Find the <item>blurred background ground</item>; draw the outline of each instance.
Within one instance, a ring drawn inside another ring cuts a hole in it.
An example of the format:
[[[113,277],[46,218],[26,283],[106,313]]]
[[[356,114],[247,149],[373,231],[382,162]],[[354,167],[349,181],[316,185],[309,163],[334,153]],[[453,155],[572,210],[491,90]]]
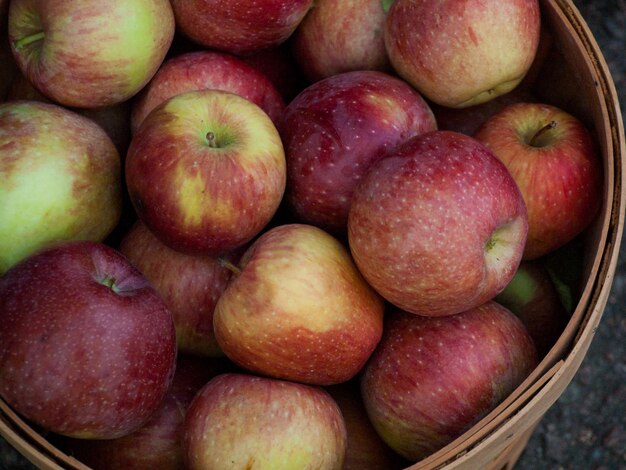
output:
[[[623,245],[613,286],[604,315],[586,357],[576,375],[562,396],[546,414],[535,431],[517,465],[515,470],[558,470],[562,469],[587,470],[626,470],[626,240]],[[604,55],[612,74],[619,96],[622,110],[626,110],[626,0],[575,0],[574,2],[589,25]],[[36,468],[9,446],[4,439],[0,438],[0,470],[28,470]]]

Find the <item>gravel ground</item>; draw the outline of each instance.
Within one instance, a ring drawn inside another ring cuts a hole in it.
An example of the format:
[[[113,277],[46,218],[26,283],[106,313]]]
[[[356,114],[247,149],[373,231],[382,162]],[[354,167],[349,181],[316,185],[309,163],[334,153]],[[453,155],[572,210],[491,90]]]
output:
[[[559,469],[604,470],[626,470],[626,250],[626,240],[621,253],[612,291],[602,320],[587,355],[578,372],[562,396],[546,414],[535,431],[516,466],[516,470]],[[626,110],[626,0],[575,0],[602,50],[610,69],[617,88],[622,110]],[[23,470],[36,468],[0,438],[0,470]]]

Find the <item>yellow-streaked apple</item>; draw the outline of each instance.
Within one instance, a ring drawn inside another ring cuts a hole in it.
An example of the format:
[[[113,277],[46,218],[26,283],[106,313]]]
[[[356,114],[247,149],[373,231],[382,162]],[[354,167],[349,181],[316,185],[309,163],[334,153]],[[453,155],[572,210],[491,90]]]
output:
[[[173,40],[175,23],[172,9],[169,0],[77,0],[70,2],[62,0],[50,0],[43,2],[33,2],[29,0],[14,0],[10,2],[8,24],[10,42],[18,66],[27,79],[42,93],[61,105],[77,107],[93,107],[110,106],[129,99],[147,83],[161,64]]]
[[[329,393],[319,387],[241,373],[229,373],[216,376],[200,390],[189,407],[184,421],[182,443],[186,463],[188,470],[198,470],[212,468],[252,468],[262,470],[341,470],[346,450],[346,430],[341,412]]]
[[[270,118],[260,107],[248,100],[232,93],[217,90],[202,90],[182,93],[163,102],[148,115],[133,137],[126,159],[126,181],[130,197],[138,216],[161,241],[173,249],[191,254],[215,255],[231,251],[249,241],[259,233],[271,219],[281,202],[286,182],[286,166],[283,145],[277,130]]]
[[[245,252],[238,267],[240,272],[234,276],[218,301],[214,314],[214,327],[217,340],[224,353],[234,362],[252,372],[277,378],[319,385],[328,385],[343,382],[355,376],[366,362],[382,335],[383,302],[364,280],[354,264],[347,249],[336,239],[319,228],[301,224],[288,224],[273,228],[261,235]]]

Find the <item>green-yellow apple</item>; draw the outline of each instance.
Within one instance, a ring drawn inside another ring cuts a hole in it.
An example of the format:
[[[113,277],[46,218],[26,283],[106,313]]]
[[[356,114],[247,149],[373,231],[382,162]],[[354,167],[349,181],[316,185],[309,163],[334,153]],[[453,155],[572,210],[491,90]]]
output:
[[[139,221],[124,236],[120,245],[120,250],[142,273],[150,281],[170,310],[176,328],[178,349],[181,353],[202,356],[222,356],[221,351],[215,339],[213,328],[213,311],[220,296],[225,289],[231,274],[230,270],[223,266],[219,260],[210,256],[190,255],[173,250],[162,243],[150,232],[144,224]]]
[[[61,240],[87,239],[101,242],[113,229],[121,216],[122,194],[119,155],[114,145],[103,129],[89,119],[56,105],[31,101],[12,101],[0,105],[0,274],[24,257],[49,244]]]
[[[361,386],[365,407],[374,427],[385,442],[401,455],[412,461],[420,460],[458,437],[494,408],[524,380],[538,363],[534,344],[522,322],[508,310],[495,302],[489,302],[476,308],[454,315],[438,318],[419,316],[400,311],[389,312],[385,324],[385,335],[363,372]]]
[[[237,364],[253,372],[278,378],[319,385],[326,385],[344,382],[357,374],[373,351],[382,334],[383,304],[378,295],[367,285],[354,264],[347,249],[337,240],[319,228],[300,224],[289,224],[273,228],[260,236],[242,257],[239,268],[241,272],[234,276],[219,300],[214,313],[214,327],[217,340],[225,354]]]
[[[383,32],[386,13],[381,0],[352,0],[348,1],[316,0],[314,8],[307,14],[294,33],[291,44],[297,61],[309,80],[315,81],[341,73],[360,70],[372,70],[389,71],[390,66],[383,38]]]
[[[374,71],[352,71],[330,77],[313,84],[300,93],[286,108],[280,128],[286,152],[288,173],[287,202],[298,220],[337,233],[344,233],[346,226],[352,193],[371,165],[411,137],[437,128],[432,111],[420,94],[404,81],[382,72]]]
[[[162,242],[176,250],[193,254],[219,254],[230,251],[250,241],[270,221],[280,204],[286,184],[286,166],[283,146],[277,130],[270,118],[260,107],[240,96],[219,90],[202,90],[182,93],[163,102],[148,115],[133,137],[126,159],[126,180],[130,197],[139,217]]]
[[[399,74],[431,100],[442,105],[452,107],[465,107],[482,103],[511,90],[520,83],[529,69],[535,57],[540,37],[540,15],[538,0],[439,0],[395,0],[387,14],[384,35],[386,48],[392,65]]]
[[[108,106],[127,100],[139,91],[152,77],[162,62],[172,42],[175,26],[174,17],[169,0],[75,0],[70,2],[63,0],[34,1],[30,0],[12,0],[9,9],[9,36],[13,52],[20,70],[33,85],[46,96],[63,105],[79,107],[95,107]]]
[[[522,261],[512,280],[502,292],[495,297],[496,301],[506,307],[522,320],[537,347],[539,357],[545,356],[563,332],[570,317],[560,297],[549,271],[540,260]]]
[[[475,307],[491,299],[509,283],[520,263],[527,233],[527,215],[521,193],[504,165],[485,147],[472,137],[450,131],[436,131],[413,137],[391,154],[374,164],[355,191],[350,208],[348,224],[349,245],[357,265],[371,285],[388,301],[411,313],[433,316],[450,315]]]
[[[171,384],[175,368],[176,352],[175,332],[171,316],[162,300],[137,269],[120,253],[104,244],[88,241],[63,242],[21,261],[0,278],[0,395],[18,412],[44,429],[70,437],[101,439],[113,439],[128,434],[144,424],[158,408]]]
[[[267,470],[341,470],[346,450],[346,431],[343,417],[337,405],[327,392],[320,388],[286,381],[237,373],[231,373],[215,376],[196,396],[188,409],[184,424],[182,444],[188,470],[219,469],[223,468]]]
[[[506,166],[521,190],[528,212],[529,231],[523,259],[535,259],[547,254],[564,245],[582,232],[594,219],[602,203],[603,173],[602,164],[590,133],[582,122],[570,114],[554,106],[537,103],[521,103],[508,106],[487,120],[476,133],[475,137],[491,150]]]
[[[206,47],[242,55],[246,55],[281,44],[289,38],[312,6],[313,0],[231,0],[226,2],[219,0],[172,0],[172,6],[175,12],[177,28],[186,36]]]

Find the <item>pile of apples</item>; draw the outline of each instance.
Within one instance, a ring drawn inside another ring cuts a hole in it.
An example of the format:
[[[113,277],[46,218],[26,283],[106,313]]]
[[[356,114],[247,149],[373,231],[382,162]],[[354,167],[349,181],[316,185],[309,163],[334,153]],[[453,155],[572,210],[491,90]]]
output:
[[[426,457],[461,435],[505,398],[528,376],[562,331],[568,315],[541,260],[581,235],[596,216],[602,200],[602,164],[589,131],[576,117],[533,96],[540,62],[541,16],[538,0],[359,0],[339,2],[328,0],[1,0],[0,103],[0,397],[59,446],[95,468],[198,469],[247,468],[286,469],[399,468]]]

